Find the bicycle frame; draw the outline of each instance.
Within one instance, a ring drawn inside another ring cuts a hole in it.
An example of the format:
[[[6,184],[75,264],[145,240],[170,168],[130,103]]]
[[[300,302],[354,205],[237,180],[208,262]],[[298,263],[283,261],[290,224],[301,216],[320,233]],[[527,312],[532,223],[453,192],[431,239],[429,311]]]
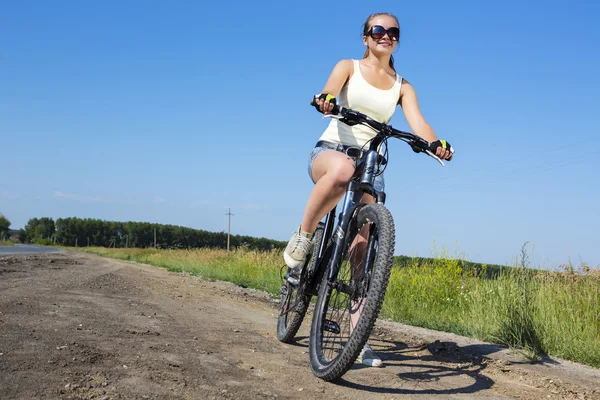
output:
[[[373,187],[375,177],[378,171],[378,153],[375,149],[379,144],[375,141],[362,157],[357,158],[358,171],[360,175],[352,179],[349,183],[342,203],[342,207],[334,234],[334,228],[337,206],[332,209],[326,217],[324,231],[314,273],[310,282],[309,293],[317,294],[317,286],[322,280],[322,273],[327,270],[327,280],[331,283],[335,280],[344,248],[346,235],[352,218],[359,209],[368,203],[362,203],[363,194],[371,194],[375,199],[377,203],[385,204],[385,193],[375,191]],[[322,270],[324,261],[328,261],[326,269]],[[372,255],[367,253],[367,260],[371,259]],[[330,252],[331,257],[324,257]],[[374,232],[370,232],[371,237]],[[331,242],[331,246],[327,245]]]

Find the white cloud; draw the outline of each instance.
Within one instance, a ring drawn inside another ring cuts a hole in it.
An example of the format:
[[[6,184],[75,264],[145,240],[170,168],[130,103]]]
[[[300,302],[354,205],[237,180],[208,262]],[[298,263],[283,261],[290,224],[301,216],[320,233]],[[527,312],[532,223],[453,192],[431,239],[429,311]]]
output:
[[[16,199],[31,200],[41,200],[41,197],[37,195],[22,195],[14,193],[9,192],[4,190],[0,190],[0,198]]]
[[[19,195],[3,190],[1,190],[0,193],[0,197],[12,199],[19,199],[20,197]]]
[[[242,204],[244,205],[240,205],[239,208],[249,210],[259,211],[264,210],[270,209],[270,207],[269,205],[259,204]]]
[[[194,209],[199,208],[207,207],[208,206],[212,206],[213,204],[212,202],[203,200],[205,201],[196,201],[191,203],[190,206],[190,207]]]
[[[201,201],[195,201],[190,203],[190,207],[195,209],[196,208],[212,207],[218,209],[222,209],[227,210],[231,209],[233,214],[236,210],[244,210],[259,211],[271,209],[271,206],[266,204],[252,204],[252,203],[233,205],[226,205],[218,204],[214,202],[205,200]]]
[[[72,200],[89,203],[110,203],[114,201],[105,199],[95,196],[90,196],[68,193],[58,191],[54,191],[54,197],[65,199]]]
[[[155,196],[155,202],[160,203],[166,202],[165,201],[165,200],[159,196]]]

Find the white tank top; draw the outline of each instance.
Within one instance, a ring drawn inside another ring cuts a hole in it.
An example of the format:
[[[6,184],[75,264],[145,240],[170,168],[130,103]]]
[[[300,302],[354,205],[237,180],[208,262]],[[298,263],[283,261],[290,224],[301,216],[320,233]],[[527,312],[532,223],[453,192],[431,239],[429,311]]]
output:
[[[340,105],[365,114],[379,122],[388,124],[395,111],[399,100],[402,79],[397,73],[395,83],[390,89],[386,90],[376,88],[367,82],[362,75],[359,64],[359,60],[353,60],[354,72],[339,94],[338,103]],[[376,134],[371,128],[361,125],[349,126],[333,118],[319,139],[342,144],[361,147]]]

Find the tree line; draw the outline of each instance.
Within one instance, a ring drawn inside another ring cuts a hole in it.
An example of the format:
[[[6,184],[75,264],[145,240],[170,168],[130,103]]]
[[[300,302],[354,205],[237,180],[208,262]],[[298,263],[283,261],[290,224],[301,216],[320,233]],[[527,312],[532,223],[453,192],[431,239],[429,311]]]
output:
[[[106,221],[98,219],[64,218],[58,218],[55,222],[52,218],[44,217],[30,219],[23,229],[19,230],[19,240],[24,243],[49,244],[57,244],[65,246],[93,246],[122,248],[129,247],[143,248],[152,247],[167,249],[205,248],[227,248],[227,233],[221,232],[213,232],[174,225],[160,224],[145,222],[129,222]],[[254,250],[265,251],[273,249],[284,249],[287,243],[270,239],[241,235],[230,235],[230,248],[244,247]]]
[[[18,231],[19,240],[24,243],[42,244],[46,245],[57,244],[67,246],[93,246],[122,248],[127,247],[147,248],[152,247],[167,249],[206,248],[220,248],[225,249],[227,245],[227,233],[221,232],[212,232],[173,225],[155,224],[147,222],[119,222],[96,219],[66,218],[58,218],[55,222],[52,218],[44,217],[30,219],[24,228]],[[246,247],[252,250],[266,251],[274,249],[283,250],[288,243],[271,239],[237,235],[230,235],[230,248]],[[511,267],[498,265],[477,263],[459,259],[459,264],[463,269],[471,270],[477,275],[484,275],[488,278],[495,278],[504,270]],[[416,264],[422,265],[435,263],[435,259],[424,257],[412,257],[401,255],[394,257],[394,266],[401,268]],[[10,221],[0,214],[0,239],[3,232],[12,234],[16,231],[9,229]]]

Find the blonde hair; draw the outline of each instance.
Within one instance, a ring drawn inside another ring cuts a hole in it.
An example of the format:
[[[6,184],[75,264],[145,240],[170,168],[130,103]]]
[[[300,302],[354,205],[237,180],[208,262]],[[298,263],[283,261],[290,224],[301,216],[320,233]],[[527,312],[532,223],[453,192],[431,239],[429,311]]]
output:
[[[366,36],[371,28],[370,23],[375,17],[382,16],[388,16],[394,19],[400,30],[400,25],[398,19],[395,15],[388,13],[375,13],[370,15],[369,15],[367,19],[363,25],[363,37]],[[394,60],[393,56],[390,56],[389,66],[395,71]],[[370,50],[367,48],[363,56],[363,59],[368,57]],[[399,42],[400,37],[397,41]]]

